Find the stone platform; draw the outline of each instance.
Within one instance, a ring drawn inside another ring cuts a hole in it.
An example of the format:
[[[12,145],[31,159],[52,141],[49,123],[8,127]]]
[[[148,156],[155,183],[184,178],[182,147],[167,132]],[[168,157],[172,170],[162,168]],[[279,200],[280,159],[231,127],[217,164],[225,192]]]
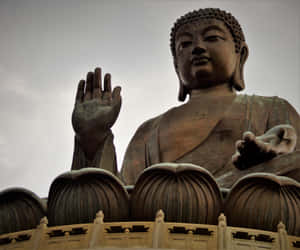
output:
[[[97,250],[104,249],[188,249],[211,250],[254,250],[258,249],[263,250],[296,250],[300,249],[300,237],[288,235],[283,224],[279,223],[277,232],[258,230],[247,228],[229,227],[226,223],[226,218],[222,213],[219,217],[219,221],[218,225],[195,224],[164,222],[164,215],[162,211],[158,212],[155,221],[149,222],[133,221],[135,222],[119,222],[107,223],[102,221],[104,217],[101,210],[95,218],[94,223],[69,225],[50,227],[47,226],[47,217],[43,218],[39,226],[35,229],[0,235],[0,250],[20,249],[25,250],[44,250],[91,249]]]

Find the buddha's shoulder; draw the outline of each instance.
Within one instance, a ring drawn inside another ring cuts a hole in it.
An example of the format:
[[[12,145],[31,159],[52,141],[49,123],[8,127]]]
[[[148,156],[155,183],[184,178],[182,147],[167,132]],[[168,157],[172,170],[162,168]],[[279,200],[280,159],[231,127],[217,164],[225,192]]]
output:
[[[239,94],[235,99],[235,103],[244,103],[248,104],[265,105],[275,105],[273,104],[280,105],[289,105],[288,101],[283,98],[276,96],[267,96],[253,95]]]
[[[152,118],[147,120],[141,124],[138,128],[136,132],[136,134],[143,133],[149,133],[158,127],[162,118],[168,115],[176,110],[182,106],[184,105],[179,105],[181,106],[176,106],[169,109],[163,113]]]
[[[270,110],[275,107],[281,109],[282,107],[289,109],[293,107],[284,99],[280,97],[276,96],[267,96],[253,95],[241,94],[236,96],[233,103],[235,106],[244,105],[248,106],[248,108],[256,110],[258,112],[265,112]],[[142,123],[138,128],[136,132],[136,136],[141,134],[146,135],[146,134],[151,135],[151,132],[158,128],[161,120],[166,116],[171,117],[175,113],[184,108],[187,104],[181,104],[183,105],[176,106],[169,109],[165,112]],[[235,108],[232,110],[236,110]]]

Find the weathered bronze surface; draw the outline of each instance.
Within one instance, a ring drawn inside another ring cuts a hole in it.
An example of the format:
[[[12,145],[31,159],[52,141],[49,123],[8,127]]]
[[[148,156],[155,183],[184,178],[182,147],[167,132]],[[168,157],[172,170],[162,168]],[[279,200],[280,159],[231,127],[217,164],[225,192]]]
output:
[[[289,190],[298,190],[300,178],[300,140],[296,140],[300,132],[300,117],[296,110],[285,100],[278,97],[269,97],[241,95],[235,93],[245,88],[243,74],[244,66],[248,56],[248,49],[242,29],[236,19],[230,14],[218,9],[202,9],[185,14],[177,20],[171,31],[171,51],[173,56],[175,69],[179,80],[179,100],[184,101],[188,95],[190,99],[183,105],[172,108],[164,113],[143,123],[136,132],[127,149],[120,176],[126,184],[135,185],[131,199],[132,218],[141,219],[153,219],[155,211],[163,206],[171,220],[191,222],[187,211],[193,207],[193,201],[188,202],[186,197],[209,197],[204,205],[204,200],[197,200],[199,209],[203,206],[211,207],[212,212],[218,211],[220,205],[212,205],[211,198],[219,199],[218,193],[201,187],[206,185],[207,178],[189,179],[186,171],[172,172],[170,163],[168,168],[169,174],[163,171],[145,170],[154,164],[167,162],[180,163],[191,163],[207,169],[222,188],[231,188],[239,179],[252,173],[260,172],[286,176],[295,180],[289,180]],[[110,74],[105,75],[103,88],[101,78],[101,70],[97,67],[95,72],[89,72],[85,81],[80,81],[72,121],[76,133],[74,155],[72,169],[79,169],[89,166],[106,169],[118,176],[111,128],[117,118],[121,105],[120,88],[116,87],[112,92]],[[290,233],[299,234],[298,226],[290,226],[290,221],[299,215],[299,196],[296,191],[289,191],[287,196],[280,194],[276,199],[281,202],[286,202],[285,206],[295,211],[290,213],[288,218],[277,215],[284,211],[269,208],[260,198],[273,204],[274,196],[272,192],[266,192],[263,196],[244,202],[256,189],[269,190],[270,179],[275,179],[272,185],[279,186],[281,191],[287,187],[281,187],[279,179],[268,177],[266,182],[251,178],[242,179],[240,183],[249,180],[248,190],[241,194],[241,197],[234,195],[244,190],[238,183],[230,194],[225,215],[236,225],[273,230],[280,220],[285,220]],[[239,220],[236,214],[246,215],[256,204],[263,219],[258,221],[258,214],[254,219]],[[176,197],[178,189],[186,193],[180,198]],[[202,223],[202,218],[195,216],[195,220]],[[210,222],[210,215],[204,213],[207,218]],[[182,208],[183,202],[189,209]],[[237,202],[236,211],[232,208]],[[194,187],[193,191],[187,187]],[[178,215],[174,211],[181,211]]]
[[[75,107],[72,116],[72,122],[74,130],[76,134],[75,139],[74,154],[72,166],[72,170],[80,169],[86,167],[97,167],[109,170],[110,171],[115,174],[117,173],[115,154],[113,143],[113,136],[110,128],[112,127],[118,116],[121,105],[120,87],[116,87],[112,92],[111,87],[111,78],[109,74],[106,74],[104,78],[104,85],[102,88],[101,75],[101,69],[97,68],[94,73],[90,71],[87,75],[86,81],[81,80],[78,86]]]
[[[104,170],[92,168],[87,168],[82,170],[67,172],[57,177],[53,182],[50,188],[48,200],[48,220],[50,226],[64,225],[73,224],[88,223],[93,221],[96,213],[101,210],[106,214],[105,221],[121,221],[128,220],[129,207],[128,196],[127,192],[119,180],[109,172]]]
[[[86,79],[79,82],[72,119],[75,137],[72,171],[61,175],[55,179],[51,186],[49,193],[47,214],[50,226],[66,225],[92,222],[96,213],[103,210],[107,222],[130,220],[153,220],[158,209],[164,209],[166,221],[192,223],[217,224],[217,219],[224,206],[229,225],[274,231],[281,220],[286,225],[288,234],[300,235],[299,209],[300,205],[300,140],[296,140],[300,132],[300,116],[287,101],[277,97],[269,97],[241,95],[235,93],[245,88],[243,76],[244,65],[248,56],[248,49],[242,29],[236,19],[230,14],[218,9],[201,9],[186,14],[177,20],[171,32],[171,51],[173,56],[175,69],[179,80],[179,100],[184,101],[188,95],[189,99],[185,104],[170,109],[164,113],[143,123],[136,132],[127,149],[121,172],[118,172],[111,128],[117,119],[121,106],[120,86],[112,89],[110,74],[106,74],[102,83],[100,67],[88,73]],[[0,198],[0,234],[33,228],[45,213],[39,201],[25,192],[2,192]],[[219,187],[232,189],[224,202]],[[135,185],[130,198],[119,176],[127,185]],[[114,229],[129,233],[131,229],[119,227]],[[277,227],[282,234],[287,234],[282,227]],[[5,218],[8,213],[11,217]],[[27,219],[25,214],[30,214]]]
[[[277,231],[277,226],[280,221],[286,225],[288,234],[300,236],[300,200],[299,196],[300,190],[300,183],[286,177],[259,173],[261,174],[252,174],[243,178],[236,183],[230,192],[225,203],[225,214],[227,214],[227,221],[228,225],[232,226],[253,228],[270,231]]]
[[[300,140],[297,141],[297,134],[300,134],[300,117],[292,106],[286,101],[277,97],[264,97],[258,96],[236,95],[236,91],[242,90],[245,86],[243,78],[243,68],[248,56],[248,49],[242,29],[235,18],[230,14],[218,9],[201,9],[187,14],[177,20],[171,32],[171,50],[173,55],[175,68],[179,79],[179,100],[183,101],[189,95],[188,102],[178,107],[173,108],[141,125],[129,144],[124,160],[121,173],[123,180],[128,184],[135,184],[138,176],[144,169],[156,163],[163,162],[169,162],[192,163],[203,167],[210,171],[218,180],[219,184],[224,187],[231,187],[237,178],[227,179],[223,184],[222,179],[230,172],[239,178],[244,175],[242,169],[248,169],[251,173],[251,167],[264,163],[280,154],[291,153],[296,149],[300,149]],[[120,88],[111,89],[110,74],[105,75],[103,88],[101,80],[101,71],[98,67],[94,73],[89,71],[86,81],[80,80],[72,120],[74,129],[76,133],[74,157],[72,169],[77,169],[89,166],[104,168],[117,174],[113,142],[110,128],[116,120],[121,106]],[[273,160],[266,170],[272,172],[277,163]],[[297,173],[297,162],[292,162],[293,168]],[[235,166],[241,170],[234,172]]]
[[[0,235],[3,234],[8,233],[35,228],[39,223],[41,218],[46,215],[46,207],[42,200],[38,196],[31,192],[23,188],[11,188],[0,192]]]
[[[138,180],[131,195],[131,219],[141,221],[150,221],[154,219],[158,210],[162,209],[165,214],[165,221],[172,222],[197,223],[200,224],[217,224],[218,217],[223,209],[223,202],[220,190],[212,175],[206,169],[191,164],[160,163],[145,170]]]
[[[192,163],[203,167],[210,171],[218,179],[218,183],[223,187],[231,187],[236,180],[247,173],[255,172],[255,167],[244,170],[236,169],[232,162],[232,156],[235,150],[235,143],[242,138],[244,132],[250,128],[257,134],[262,134],[271,126],[286,122],[287,115],[300,132],[300,120],[293,108],[287,102],[277,98],[253,96],[239,95],[230,100],[223,98],[216,97],[199,99],[196,106],[192,100],[184,105],[170,110],[164,114],[143,124],[138,130],[136,134],[133,138],[128,148],[123,165],[122,174],[128,183],[134,183],[138,175],[145,167],[162,161],[185,162]],[[269,164],[265,161],[265,171],[277,174],[280,173],[285,174],[284,170],[275,171],[277,164],[275,159]],[[202,108],[207,110],[207,114],[211,113],[218,116],[213,121],[213,118],[202,118],[199,110],[202,105],[211,101],[211,105]],[[293,161],[289,167],[297,172],[299,171],[298,165],[297,161]],[[250,160],[256,156],[256,152],[248,155]],[[234,174],[233,178],[226,178],[229,172]],[[251,111],[253,114],[252,118],[247,117]],[[220,115],[216,114],[222,110],[224,113]],[[231,102],[226,108],[227,102]],[[202,143],[198,144],[201,139]],[[286,157],[294,157],[290,155]]]

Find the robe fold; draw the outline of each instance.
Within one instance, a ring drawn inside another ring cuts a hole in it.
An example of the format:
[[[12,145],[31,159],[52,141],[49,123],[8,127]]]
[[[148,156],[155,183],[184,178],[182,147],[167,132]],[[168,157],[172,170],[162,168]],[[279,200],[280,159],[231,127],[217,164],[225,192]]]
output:
[[[171,162],[190,163],[198,165],[205,168],[213,174],[217,179],[225,176],[227,172],[237,171],[240,176],[244,175],[240,170],[236,170],[231,162],[231,158],[235,151],[235,145],[236,141],[241,139],[244,131],[250,131],[257,135],[261,135],[274,126],[282,124],[290,124],[295,128],[298,136],[300,137],[300,117],[293,107],[286,100],[276,97],[268,97],[241,95],[234,96],[236,97],[215,99],[214,104],[202,105],[204,101],[198,105],[187,103],[171,109],[159,116],[145,122],[138,128],[127,149],[123,163],[121,174],[125,183],[130,184],[135,184],[139,174],[147,167],[156,163],[163,162]],[[296,149],[300,150],[300,139],[298,139]],[[233,183],[227,180],[226,187],[230,187]]]

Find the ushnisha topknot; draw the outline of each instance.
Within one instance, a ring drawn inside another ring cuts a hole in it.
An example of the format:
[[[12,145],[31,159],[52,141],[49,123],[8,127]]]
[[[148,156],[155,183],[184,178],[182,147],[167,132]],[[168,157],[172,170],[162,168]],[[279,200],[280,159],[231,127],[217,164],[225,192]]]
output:
[[[224,11],[217,8],[207,8],[203,9],[195,10],[184,15],[177,19],[173,26],[171,30],[170,39],[170,43],[171,51],[174,58],[176,56],[175,43],[175,37],[178,30],[182,25],[198,21],[202,19],[216,19],[222,21],[230,31],[234,40],[236,53],[239,53],[241,48],[241,42],[245,41],[244,35],[240,25],[234,16],[229,13]]]

